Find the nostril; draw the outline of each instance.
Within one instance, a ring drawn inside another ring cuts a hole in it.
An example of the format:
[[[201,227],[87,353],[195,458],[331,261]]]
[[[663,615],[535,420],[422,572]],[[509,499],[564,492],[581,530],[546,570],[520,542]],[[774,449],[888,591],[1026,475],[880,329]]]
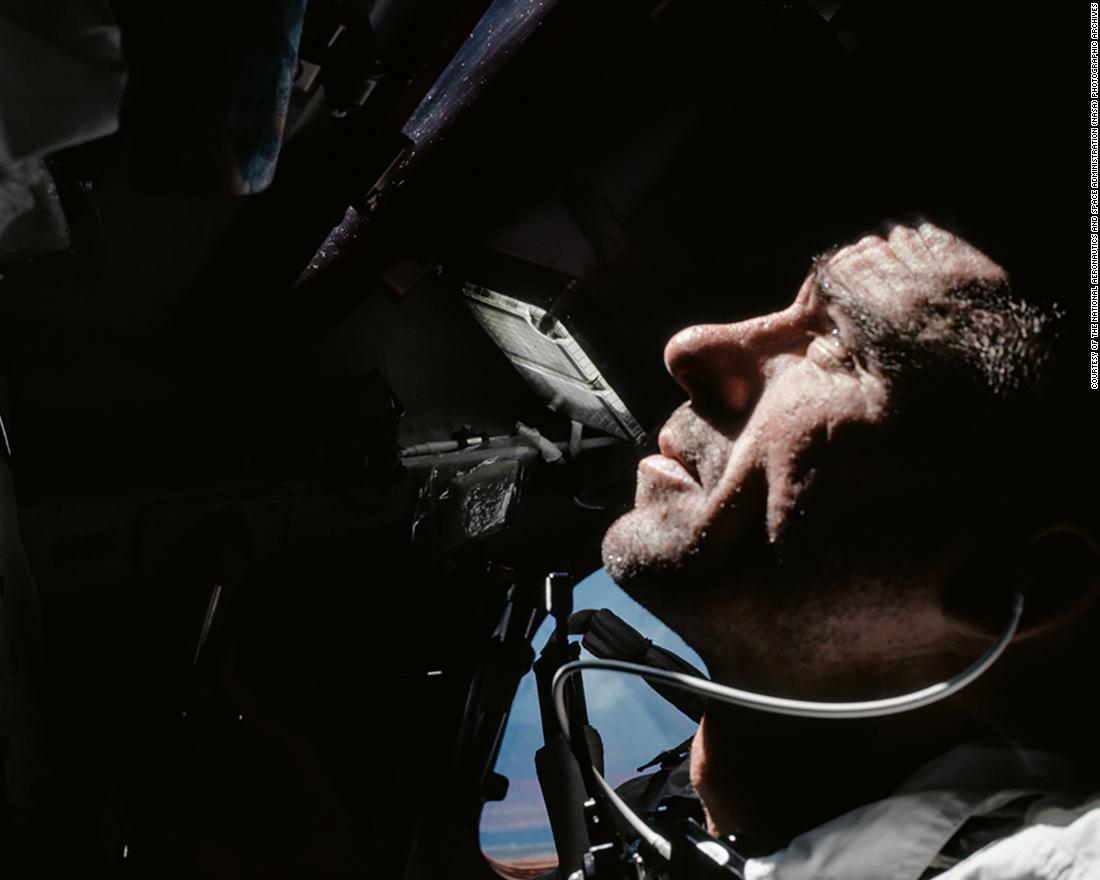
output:
[[[714,389],[704,385],[697,385],[694,391],[690,392],[690,397],[693,408],[699,413],[718,417],[723,409],[721,398]]]
[[[677,381],[686,392],[693,408],[698,412],[714,418],[720,418],[725,413],[729,413],[732,402],[728,397],[727,389],[721,385],[715,383],[712,377],[688,371],[677,373],[675,377]]]
[[[715,363],[701,361],[697,358],[669,363],[669,373],[687,394],[696,409],[716,415],[732,412],[741,412],[751,403],[754,382],[748,376],[742,374],[741,366],[727,358]]]
[[[708,392],[707,385],[694,371],[686,370],[669,370],[672,376],[688,394],[694,401],[697,397],[705,396]]]

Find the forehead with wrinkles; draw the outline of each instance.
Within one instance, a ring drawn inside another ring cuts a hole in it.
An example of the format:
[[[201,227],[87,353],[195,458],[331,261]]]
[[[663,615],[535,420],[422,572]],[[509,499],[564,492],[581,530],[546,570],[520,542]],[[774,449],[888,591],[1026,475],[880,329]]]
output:
[[[925,221],[915,227],[895,225],[885,237],[869,235],[852,244],[818,258],[815,265],[819,283],[835,296],[841,296],[851,304],[897,326],[904,323],[921,307],[943,301],[959,286],[974,284],[998,285],[1007,282],[1005,270],[987,256],[958,237]]]
[[[1031,387],[1050,356],[1058,309],[1044,309],[1014,294],[1005,270],[976,247],[927,221],[915,226],[894,225],[885,236],[870,235],[816,259],[812,277],[820,296],[846,320],[854,344],[874,370],[888,375],[891,383],[933,374],[939,383],[951,383],[955,392],[961,391],[955,380],[970,384],[970,393],[985,397],[987,403]]]

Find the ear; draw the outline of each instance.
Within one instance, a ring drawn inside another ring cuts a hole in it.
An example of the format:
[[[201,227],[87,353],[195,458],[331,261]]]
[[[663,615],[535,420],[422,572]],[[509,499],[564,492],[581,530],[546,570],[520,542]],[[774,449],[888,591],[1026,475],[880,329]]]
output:
[[[1100,547],[1091,533],[1076,524],[1062,523],[1044,529],[1024,546],[1022,562],[1026,579],[1025,608],[1020,630],[1021,636],[1048,632],[1083,616],[1100,597]]]
[[[1100,547],[1090,531],[1076,524],[1065,522],[1043,528],[1014,548],[1004,550],[1001,559],[992,561],[964,582],[953,583],[945,590],[943,608],[950,622],[962,632],[981,638],[994,638],[1004,630],[1012,594],[1024,594],[1024,610],[1016,638],[1022,639],[1051,633],[1081,617],[1100,599]]]

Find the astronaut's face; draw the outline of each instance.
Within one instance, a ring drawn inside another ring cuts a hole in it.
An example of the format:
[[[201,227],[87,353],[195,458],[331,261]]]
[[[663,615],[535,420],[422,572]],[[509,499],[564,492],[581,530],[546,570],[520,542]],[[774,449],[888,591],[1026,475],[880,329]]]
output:
[[[779,312],[735,323],[692,326],[676,334],[665,347],[666,368],[690,396],[659,432],[659,452],[639,464],[634,508],[614,524],[603,541],[604,561],[612,577],[683,631],[692,629],[683,622],[716,612],[712,598],[744,589],[783,589],[770,579],[784,560],[798,560],[800,569],[839,570],[861,552],[859,536],[866,524],[881,534],[882,520],[904,509],[892,495],[894,479],[908,465],[895,442],[882,443],[896,399],[863,334],[868,319],[893,326],[905,326],[921,308],[964,280],[1003,280],[1004,270],[964,241],[926,222],[917,227],[894,226],[885,238],[873,234],[818,260],[789,307]]]

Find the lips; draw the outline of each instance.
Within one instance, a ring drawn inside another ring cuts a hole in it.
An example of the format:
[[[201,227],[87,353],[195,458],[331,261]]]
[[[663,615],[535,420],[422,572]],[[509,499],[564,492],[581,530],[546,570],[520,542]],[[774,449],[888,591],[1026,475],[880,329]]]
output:
[[[677,460],[663,455],[652,455],[642,459],[639,465],[639,471],[652,478],[664,483],[672,482],[692,486],[696,486],[696,480],[684,465]]]
[[[658,439],[658,446],[660,450],[660,457],[675,464],[681,470],[687,473],[693,482],[700,483],[699,474],[689,458],[679,453],[673,444],[670,432],[667,427],[660,432]]]

